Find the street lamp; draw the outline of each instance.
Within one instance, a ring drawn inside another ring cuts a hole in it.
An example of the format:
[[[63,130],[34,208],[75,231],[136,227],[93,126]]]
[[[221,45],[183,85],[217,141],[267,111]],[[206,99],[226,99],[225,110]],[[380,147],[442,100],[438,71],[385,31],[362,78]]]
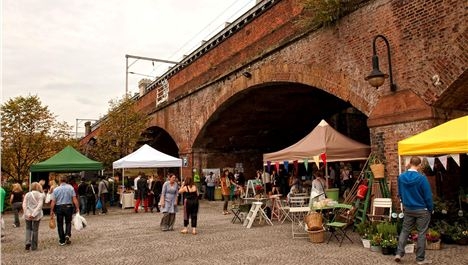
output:
[[[390,79],[390,91],[395,92],[398,86],[393,82],[392,67],[390,53],[390,48],[389,43],[385,36],[381,35],[376,35],[373,40],[373,48],[372,65],[373,69],[369,75],[364,79],[372,86],[378,88],[384,83],[386,78],[389,77]],[[382,38],[386,45],[387,49],[387,53],[389,69],[389,74],[385,74],[380,71],[379,66],[379,61],[376,50],[376,41],[378,38]]]

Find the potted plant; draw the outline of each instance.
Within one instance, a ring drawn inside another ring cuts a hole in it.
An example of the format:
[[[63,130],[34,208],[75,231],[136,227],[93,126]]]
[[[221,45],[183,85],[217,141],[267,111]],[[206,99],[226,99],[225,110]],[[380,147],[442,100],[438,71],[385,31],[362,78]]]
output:
[[[372,238],[373,229],[372,228],[372,224],[366,221],[364,221],[356,225],[356,231],[359,235],[361,238],[364,248],[370,248],[370,241]]]
[[[387,255],[393,255],[397,252],[396,251],[398,245],[398,241],[396,237],[392,237],[389,239],[383,239],[381,243],[382,253],[382,254]]]
[[[377,233],[373,235],[371,240],[370,241],[370,250],[374,252],[381,252],[381,244],[383,239],[382,238],[381,234]]]
[[[441,236],[440,232],[432,228],[429,228],[426,234],[426,249],[428,249],[435,250],[440,249],[440,241]]]
[[[371,154],[370,158],[369,159],[369,165],[370,169],[372,172],[375,179],[380,179],[385,177],[385,168],[384,161],[383,157],[376,154]]]

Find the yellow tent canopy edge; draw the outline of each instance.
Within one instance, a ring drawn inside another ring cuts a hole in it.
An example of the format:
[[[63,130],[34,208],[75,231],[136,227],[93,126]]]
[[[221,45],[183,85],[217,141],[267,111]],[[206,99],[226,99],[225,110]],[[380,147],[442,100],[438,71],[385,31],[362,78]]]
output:
[[[454,119],[418,134],[398,142],[398,153],[400,156],[421,155],[429,155],[452,154],[468,153],[468,115]]]

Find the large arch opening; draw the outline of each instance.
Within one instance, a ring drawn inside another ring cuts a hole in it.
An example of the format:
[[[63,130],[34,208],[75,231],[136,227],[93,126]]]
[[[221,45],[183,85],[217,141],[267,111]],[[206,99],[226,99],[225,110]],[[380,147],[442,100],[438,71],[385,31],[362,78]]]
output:
[[[153,126],[148,128],[141,134],[140,139],[136,145],[141,146],[147,144],[151,146],[159,151],[174,157],[179,157],[179,149],[177,145],[171,136],[165,130],[157,126]]]
[[[202,151],[200,164],[205,167],[231,167],[236,163],[243,163],[245,169],[253,172],[261,166],[263,153],[274,152],[295,143],[306,135],[323,119],[327,120],[334,128],[345,135],[366,144],[370,144],[369,131],[366,123],[367,117],[348,102],[342,100],[317,88],[297,83],[266,83],[246,89],[233,96],[219,107],[207,121],[194,142],[193,149]]]

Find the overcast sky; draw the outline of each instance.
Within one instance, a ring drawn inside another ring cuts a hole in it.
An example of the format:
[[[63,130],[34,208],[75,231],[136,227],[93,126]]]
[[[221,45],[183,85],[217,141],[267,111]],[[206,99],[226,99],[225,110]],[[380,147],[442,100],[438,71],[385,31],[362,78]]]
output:
[[[76,130],[77,119],[97,119],[106,114],[109,106],[109,100],[120,98],[125,94],[125,54],[176,61],[180,61],[183,55],[191,52],[204,40],[208,39],[224,27],[225,22],[231,22],[255,5],[255,0],[120,0],[105,1],[83,0],[1,0],[2,4],[2,92],[2,103],[16,96],[38,95],[44,106],[48,106],[51,112],[57,115],[57,120],[66,122]],[[157,63],[153,66],[150,61],[129,59],[130,71],[140,74],[129,74],[129,91],[133,94],[138,92],[138,81],[146,75],[153,76],[162,75],[170,65]],[[78,132],[84,131],[83,122],[78,121]]]

